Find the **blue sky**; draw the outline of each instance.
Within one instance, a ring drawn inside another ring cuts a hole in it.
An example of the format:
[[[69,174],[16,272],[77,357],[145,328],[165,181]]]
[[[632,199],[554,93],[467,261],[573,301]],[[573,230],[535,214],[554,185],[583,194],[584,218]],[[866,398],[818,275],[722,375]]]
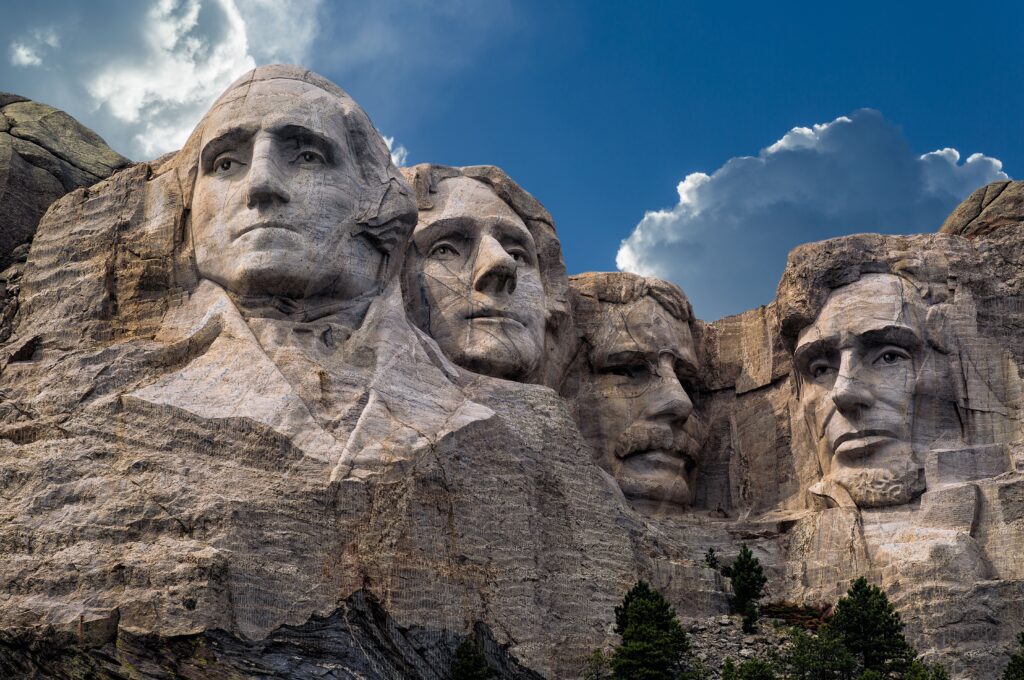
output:
[[[570,272],[615,269],[617,265],[673,279],[689,293],[699,317],[712,319],[770,301],[790,247],[805,241],[864,231],[907,233],[934,230],[960,199],[987,181],[1024,174],[1023,7],[1007,2],[989,11],[943,2],[843,3],[472,2],[329,2],[322,0],[165,0],[141,2],[15,2],[6,2],[0,36],[0,87],[60,107],[95,129],[120,151],[138,161],[173,148],[222,88],[254,63],[300,62],[336,81],[362,104],[381,131],[406,150],[408,163],[499,164],[545,204],[555,217]]]

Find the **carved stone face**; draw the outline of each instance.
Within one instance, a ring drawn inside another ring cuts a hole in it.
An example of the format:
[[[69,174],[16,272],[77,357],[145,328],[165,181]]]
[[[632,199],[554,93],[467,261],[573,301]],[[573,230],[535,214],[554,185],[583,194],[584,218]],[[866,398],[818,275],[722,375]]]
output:
[[[364,237],[353,235],[355,209],[360,190],[355,158],[344,125],[341,103],[329,93],[297,80],[276,79],[252,83],[247,95],[218,107],[206,120],[192,204],[191,224],[199,274],[240,295],[270,295],[298,299],[321,296],[348,300],[376,288],[384,255]]]
[[[689,325],[676,319],[654,299],[645,297],[630,304],[602,304],[603,318],[600,323],[588,325],[594,330],[594,337],[588,337],[592,372],[578,398],[581,430],[594,449],[598,464],[615,478],[624,494],[636,506],[653,509],[665,506],[686,506],[692,502],[694,476],[699,448],[696,419],[691,419],[693,404],[685,386],[697,374],[697,361]]]
[[[832,292],[814,323],[799,334],[794,360],[801,379],[800,403],[823,461],[826,478],[843,486],[858,506],[866,507],[903,504],[924,491],[923,468],[915,451],[915,413],[929,384],[942,376],[932,350],[926,347],[924,302],[910,285],[894,275],[871,274]]]
[[[513,380],[524,380],[534,373],[543,359],[546,315],[545,297],[534,240],[522,219],[484,183],[465,177],[454,177],[439,182],[432,211],[422,211],[412,239],[412,265],[422,291],[411,296],[413,304],[426,306],[416,315],[427,320],[427,330],[447,356],[457,364],[477,373]]]

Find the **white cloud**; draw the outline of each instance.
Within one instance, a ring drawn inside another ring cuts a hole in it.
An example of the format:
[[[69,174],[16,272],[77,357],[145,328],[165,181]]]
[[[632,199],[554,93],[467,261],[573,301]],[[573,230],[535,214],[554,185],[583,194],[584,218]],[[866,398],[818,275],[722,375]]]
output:
[[[241,74],[261,63],[276,61],[304,62],[318,31],[316,18],[319,0],[166,0],[159,0],[152,5],[139,29],[143,37],[144,53],[120,58],[101,69],[86,81],[86,88],[95,105],[104,107],[118,121],[134,127],[133,152],[138,156],[149,158],[180,147],[202,115],[222,91]]]
[[[43,62],[42,51],[53,50],[59,47],[60,42],[58,32],[52,27],[30,29],[27,41],[13,41],[10,46],[10,60],[12,65],[19,66],[41,66]]]
[[[21,43],[15,42],[10,45],[11,63],[17,66],[37,66],[42,64],[42,60],[33,49]]]
[[[401,167],[405,165],[408,158],[408,150],[401,144],[395,146],[394,141],[394,137],[383,136],[383,138],[391,155],[392,162],[397,166]]]
[[[865,109],[827,123],[794,128],[754,157],[734,157],[713,173],[692,173],[677,185],[678,203],[672,208],[647,212],[619,249],[616,260],[618,269],[666,278],[680,284],[690,296],[699,317],[710,319],[748,309],[771,300],[789,250],[801,243],[856,232],[906,233],[937,230],[946,215],[971,191],[989,182],[1007,178],[1000,160],[975,153],[961,163],[959,151],[948,148],[920,155],[912,153],[900,130],[876,111]]]

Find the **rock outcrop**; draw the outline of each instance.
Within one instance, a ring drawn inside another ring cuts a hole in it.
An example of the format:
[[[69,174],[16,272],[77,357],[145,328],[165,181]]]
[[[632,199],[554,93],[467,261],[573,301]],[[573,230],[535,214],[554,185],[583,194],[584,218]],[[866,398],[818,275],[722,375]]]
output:
[[[16,95],[0,92],[0,272],[12,263],[11,254],[14,249],[30,240],[42,215],[54,200],[77,188],[90,186],[128,165],[130,161],[110,149],[100,137],[63,112],[41,103],[30,101]]]
[[[1005,226],[1021,224],[1024,220],[1024,182],[1007,180],[992,183],[978,189],[969,196],[953,211],[940,228],[940,233],[964,236],[970,238],[987,235]]]

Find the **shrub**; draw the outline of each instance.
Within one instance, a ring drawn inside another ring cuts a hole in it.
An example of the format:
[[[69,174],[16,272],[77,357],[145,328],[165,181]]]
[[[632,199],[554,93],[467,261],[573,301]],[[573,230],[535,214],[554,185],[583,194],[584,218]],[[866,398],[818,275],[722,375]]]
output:
[[[451,670],[451,680],[489,680],[493,677],[485,658],[478,645],[471,637],[467,637],[457,647]]]

